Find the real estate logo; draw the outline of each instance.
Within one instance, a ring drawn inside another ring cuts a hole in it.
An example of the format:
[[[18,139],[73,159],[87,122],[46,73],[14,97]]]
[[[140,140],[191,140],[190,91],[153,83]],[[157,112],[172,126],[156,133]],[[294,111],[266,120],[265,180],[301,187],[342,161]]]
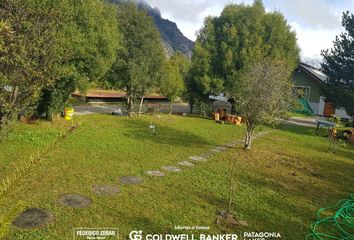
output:
[[[142,233],[144,233],[140,230],[141,231],[132,231],[129,235],[130,240],[142,240],[143,236]]]
[[[129,237],[130,240],[237,240],[239,239],[237,234],[216,234],[212,235],[206,234],[189,234],[185,233],[177,234],[143,234],[143,231],[137,231],[135,230],[130,232]]]
[[[117,240],[119,239],[119,235],[118,228],[74,228],[73,233],[73,240]]]

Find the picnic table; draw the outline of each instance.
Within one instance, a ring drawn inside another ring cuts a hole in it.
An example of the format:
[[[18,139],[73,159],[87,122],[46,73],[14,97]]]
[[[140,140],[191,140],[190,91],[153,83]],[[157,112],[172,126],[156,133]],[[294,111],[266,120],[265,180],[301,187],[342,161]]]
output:
[[[320,131],[323,127],[327,127],[328,129],[336,127],[336,123],[331,122],[323,120],[316,120],[316,123],[317,131],[316,131],[319,136],[320,132]]]

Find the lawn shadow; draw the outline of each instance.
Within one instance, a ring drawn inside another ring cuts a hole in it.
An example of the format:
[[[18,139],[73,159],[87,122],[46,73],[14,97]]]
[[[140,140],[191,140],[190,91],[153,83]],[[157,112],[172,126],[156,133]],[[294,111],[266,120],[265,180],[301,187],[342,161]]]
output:
[[[215,142],[207,141],[203,138],[188,131],[181,130],[171,127],[161,125],[157,123],[152,123],[155,127],[155,134],[152,133],[149,128],[150,122],[142,119],[130,120],[132,119],[124,120],[124,126],[126,126],[128,130],[124,134],[127,138],[131,138],[136,139],[140,141],[149,141],[157,143],[157,144],[166,145],[198,148],[199,147],[204,147],[214,145],[217,143]]]
[[[141,230],[146,233],[153,234],[164,234],[171,233],[171,229],[167,226],[162,226],[157,223],[160,221],[152,221],[152,219],[145,217],[126,217],[125,220],[128,224],[130,226],[134,226],[137,230]],[[129,239],[129,233],[123,233],[125,238],[123,239]]]
[[[268,127],[286,132],[288,132],[299,135],[305,135],[316,136],[316,128],[308,127],[304,126],[300,126],[286,123],[280,123],[275,126],[271,125],[265,125]]]

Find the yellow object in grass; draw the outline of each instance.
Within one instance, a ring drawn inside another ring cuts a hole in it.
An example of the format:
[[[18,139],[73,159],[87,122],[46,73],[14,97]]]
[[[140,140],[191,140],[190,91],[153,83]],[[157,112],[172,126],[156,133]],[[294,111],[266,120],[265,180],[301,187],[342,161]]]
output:
[[[65,120],[70,121],[71,121],[74,114],[74,109],[72,108],[66,108],[64,109],[65,117],[64,115]]]

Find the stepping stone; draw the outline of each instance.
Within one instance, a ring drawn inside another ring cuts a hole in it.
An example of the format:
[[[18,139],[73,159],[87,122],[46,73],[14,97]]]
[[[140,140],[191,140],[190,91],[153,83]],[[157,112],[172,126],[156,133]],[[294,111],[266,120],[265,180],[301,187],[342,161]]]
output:
[[[225,147],[232,148],[236,146],[236,144],[228,144],[224,146],[227,146]]]
[[[46,210],[38,208],[28,208],[18,216],[16,218],[13,222],[12,224],[17,227],[22,229],[35,228],[43,226],[52,222],[54,218],[53,214]]]
[[[170,172],[178,172],[182,171],[180,168],[172,166],[163,166],[162,169],[163,169]]]
[[[209,153],[204,153],[200,155],[202,156],[200,157],[209,158],[213,156],[213,154]]]
[[[218,149],[211,149],[210,151],[212,152],[221,153],[222,151]]]
[[[223,152],[227,150],[225,147],[217,147],[216,149],[220,151],[221,152]]]
[[[182,162],[178,162],[178,164],[184,166],[192,167],[195,165],[193,163],[186,161],[180,161]]]
[[[166,174],[160,171],[146,171],[146,174],[151,176],[160,177],[164,177]]]
[[[70,194],[62,197],[58,200],[59,204],[69,207],[78,208],[85,208],[91,205],[92,201],[91,199],[85,196],[76,194]]]
[[[120,190],[118,186],[112,185],[95,185],[93,188],[93,192],[94,192],[98,195],[108,196],[115,195],[120,192]]]
[[[194,161],[201,162],[206,162],[207,160],[207,159],[201,156],[191,156],[188,158]]]
[[[143,183],[143,179],[139,177],[135,176],[123,176],[120,178],[120,182],[121,184],[130,185],[135,185]]]
[[[227,148],[223,146],[219,146],[215,149],[226,150],[227,150]]]

